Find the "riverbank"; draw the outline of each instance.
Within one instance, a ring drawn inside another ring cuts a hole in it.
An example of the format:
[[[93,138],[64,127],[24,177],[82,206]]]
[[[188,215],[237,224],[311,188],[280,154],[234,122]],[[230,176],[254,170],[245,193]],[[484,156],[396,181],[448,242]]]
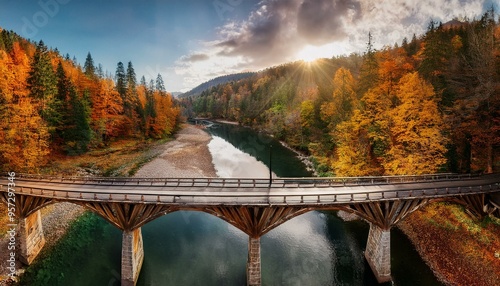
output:
[[[166,143],[155,147],[155,152],[160,153],[156,158],[145,164],[136,172],[135,177],[170,177],[174,178],[199,177],[216,177],[216,171],[212,162],[212,157],[208,149],[207,144],[211,141],[211,136],[200,128],[186,124],[182,126],[182,128],[175,136],[175,140]]]
[[[497,285],[500,280],[500,219],[492,218],[487,218],[481,222],[477,222],[464,212],[463,208],[455,204],[441,203],[433,203],[415,212],[397,225],[410,240],[422,258],[440,281],[447,285],[476,285],[480,286]]]
[[[187,124],[182,126],[181,130],[175,135],[175,139],[167,142],[163,141],[159,144],[154,144],[152,148],[148,148],[142,144],[123,150],[116,148],[111,149],[112,154],[125,153],[117,160],[124,166],[110,165],[118,162],[107,162],[106,167],[112,172],[123,172],[127,174],[134,171],[136,177],[216,177],[216,172],[212,162],[212,158],[207,146],[212,137],[200,128]],[[43,251],[49,251],[60,239],[64,237],[72,223],[86,211],[83,207],[69,203],[58,203],[42,208],[42,225],[46,241]],[[106,160],[110,161],[108,151],[98,151],[103,153],[101,157],[96,157],[97,161],[84,165],[79,162],[82,158],[77,157],[73,158],[76,163],[71,164],[70,159],[66,158],[57,164],[61,166],[68,166],[64,175],[103,175],[103,170],[94,168],[98,164],[105,165],[105,163],[95,163]],[[8,281],[8,264],[5,258],[0,260],[0,285],[11,285]],[[8,257],[7,236],[3,236],[0,240],[0,257]],[[16,266],[19,276],[24,272],[23,266],[19,261]],[[70,170],[75,173],[67,173],[71,165],[79,166]],[[131,154],[130,149],[138,152],[143,154]],[[5,206],[1,206],[0,211],[4,212]],[[89,156],[96,156],[94,153]]]
[[[46,250],[51,248],[65,235],[67,230],[73,222],[75,220],[82,215],[86,211],[83,207],[70,203],[63,202],[51,205],[46,207],[41,210],[42,218],[42,228],[44,231],[45,240],[46,242],[44,248]],[[12,285],[12,281],[9,281],[8,275],[10,272],[8,268],[9,264],[6,259],[1,259],[0,264],[0,285]],[[8,257],[10,251],[8,249],[8,237],[5,236],[0,239],[0,257],[4,258]],[[26,266],[22,265],[17,259],[16,263],[17,277],[23,274]]]

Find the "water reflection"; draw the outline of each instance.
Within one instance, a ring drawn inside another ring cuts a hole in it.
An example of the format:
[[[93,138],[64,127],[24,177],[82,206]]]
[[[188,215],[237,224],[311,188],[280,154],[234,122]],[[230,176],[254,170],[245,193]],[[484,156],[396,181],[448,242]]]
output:
[[[325,233],[326,227],[324,218],[315,212],[302,215],[291,220],[273,230],[267,234],[261,239],[262,247],[262,272],[264,285],[330,285],[332,280],[334,271],[332,262],[335,256],[334,251],[329,242]]]
[[[252,156],[238,149],[225,140],[217,136],[213,136],[213,138],[208,145],[209,150],[212,155],[213,160],[212,161],[219,177],[232,178],[265,178],[269,177],[269,168],[263,163]]]

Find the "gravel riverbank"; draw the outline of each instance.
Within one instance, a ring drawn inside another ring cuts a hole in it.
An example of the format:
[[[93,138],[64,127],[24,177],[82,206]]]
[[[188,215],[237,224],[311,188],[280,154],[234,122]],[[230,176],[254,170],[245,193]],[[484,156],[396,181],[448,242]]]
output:
[[[42,227],[46,241],[44,249],[50,249],[66,232],[66,231],[73,221],[86,211],[83,207],[71,203],[63,202],[44,207],[41,211],[42,217]],[[6,258],[8,257],[10,251],[8,249],[8,237],[6,236],[0,239],[0,257],[2,257],[0,264],[0,285],[8,285],[8,273],[11,273],[7,268],[9,264]],[[16,267],[17,273],[21,274],[24,272],[22,264],[17,260]]]
[[[135,177],[165,177],[178,178],[201,177],[216,177],[216,171],[212,162],[212,157],[208,149],[207,144],[211,141],[211,136],[203,130],[197,127],[190,125],[184,125],[182,129],[175,135],[175,140],[168,142],[165,144],[157,147],[160,155],[142,167],[135,175]]]

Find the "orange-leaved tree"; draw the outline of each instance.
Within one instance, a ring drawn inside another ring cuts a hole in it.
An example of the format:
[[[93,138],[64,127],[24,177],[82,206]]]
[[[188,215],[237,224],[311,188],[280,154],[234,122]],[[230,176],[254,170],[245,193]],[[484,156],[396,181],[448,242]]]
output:
[[[10,171],[21,171],[26,172],[33,171],[45,163],[46,157],[49,153],[49,135],[47,125],[42,119],[39,114],[39,105],[29,97],[29,91],[26,84],[29,71],[29,60],[25,53],[20,46],[18,42],[15,42],[10,55],[3,51],[0,51],[0,162],[3,170]]]
[[[432,86],[419,76],[418,72],[413,72],[402,77],[395,92],[399,103],[396,107],[389,112],[390,116],[390,147],[384,159],[383,165],[385,169],[386,174],[393,175],[436,173],[442,165],[446,163],[445,155],[447,139],[443,134],[445,128],[441,114],[438,109],[438,101]]]

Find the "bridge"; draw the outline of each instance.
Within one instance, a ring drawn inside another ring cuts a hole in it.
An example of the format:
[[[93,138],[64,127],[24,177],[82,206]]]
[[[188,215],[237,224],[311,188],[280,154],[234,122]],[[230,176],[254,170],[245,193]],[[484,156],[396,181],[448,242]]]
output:
[[[17,226],[19,257],[26,264],[31,264],[45,243],[41,222],[40,209],[50,204],[58,202],[69,202],[81,205],[104,218],[123,232],[122,240],[121,279],[122,285],[136,285],[144,257],[141,227],[154,219],[175,211],[185,210],[206,212],[222,219],[249,235],[247,269],[247,285],[261,285],[261,270],[260,237],[290,219],[313,210],[341,210],[358,215],[370,224],[370,229],[365,256],[379,283],[391,281],[390,248],[390,229],[414,211],[427,204],[437,201],[450,201],[463,205],[469,214],[478,219],[491,215],[500,217],[500,174],[475,175],[440,174],[417,176],[403,176],[328,178],[285,178],[263,179],[211,178],[133,178],[69,177],[16,174],[15,177],[0,176],[0,194],[3,202],[15,204],[15,215],[19,220]]]

